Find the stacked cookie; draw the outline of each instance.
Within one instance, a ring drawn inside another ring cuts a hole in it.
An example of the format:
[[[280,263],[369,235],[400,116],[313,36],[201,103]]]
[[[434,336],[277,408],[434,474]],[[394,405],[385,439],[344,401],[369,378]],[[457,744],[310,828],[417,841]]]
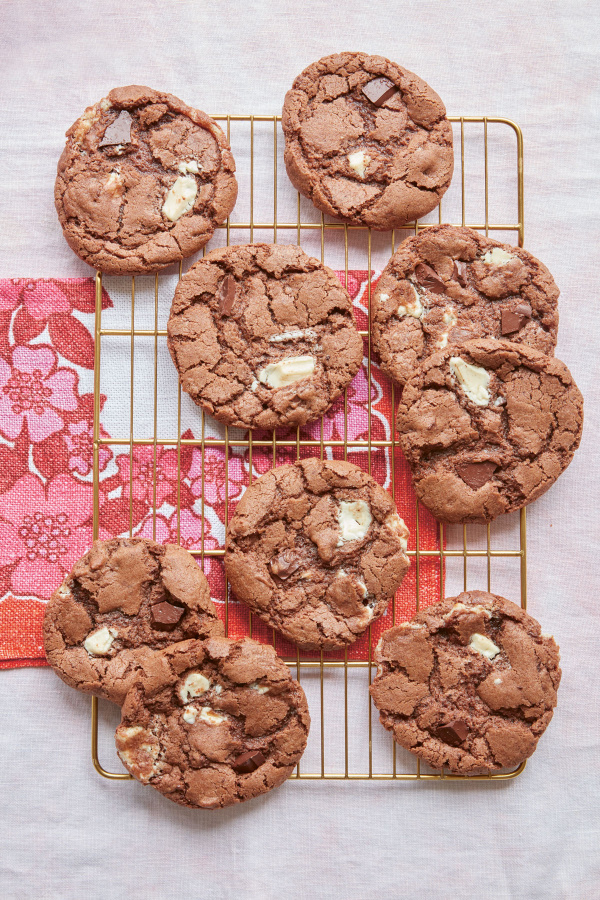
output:
[[[443,522],[485,522],[525,505],[546,491],[571,461],[582,431],[582,398],[567,368],[555,358],[558,290],[548,270],[527,251],[491,240],[470,229],[442,225],[427,228],[398,247],[379,280],[372,307],[372,345],[385,371],[403,389],[396,422],[418,498]],[[270,647],[225,638],[201,570],[183,549],[130,538],[94,544],[47,606],[45,629],[47,659],[66,683],[122,705],[116,748],[132,775],[184,805],[214,808],[250,798],[284,781],[303,752],[310,723],[304,693]],[[303,425],[322,416],[358,372],[364,355],[349,296],[332,271],[294,245],[253,244],[213,250],[191,268],[177,285],[167,329],[168,346],[183,388],[198,406],[225,425],[263,429]],[[408,531],[387,491],[351,463],[311,459],[274,469],[251,484],[228,523],[224,563],[233,591],[255,614],[303,650],[327,651],[350,645],[382,614],[406,573]],[[232,210],[237,192],[233,155],[216,122],[167,94],[135,86],[114,90],[73,124],[59,166],[55,195],[58,214],[70,247],[92,265],[112,274],[155,272],[201,249]],[[468,774],[516,765],[529,756],[552,716],[560,674],[557,645],[514,603],[487,593],[471,592],[437,605],[385,633],[375,650],[378,672],[370,693],[395,740],[434,766]],[[382,57],[346,52],[321,59],[299,74],[284,101],[285,164],[292,184],[321,211],[349,223],[384,230],[401,227],[433,210],[448,187],[453,173],[452,131],[442,101],[419,77]]]
[[[248,639],[234,640],[227,638],[209,594],[208,582],[191,555],[183,548],[135,538],[96,541],[49,600],[44,617],[44,643],[48,663],[68,685],[122,705],[122,720],[115,735],[119,756],[134,777],[184,806],[213,809],[250,799],[285,782],[305,749],[310,720],[304,692],[272,648]]]

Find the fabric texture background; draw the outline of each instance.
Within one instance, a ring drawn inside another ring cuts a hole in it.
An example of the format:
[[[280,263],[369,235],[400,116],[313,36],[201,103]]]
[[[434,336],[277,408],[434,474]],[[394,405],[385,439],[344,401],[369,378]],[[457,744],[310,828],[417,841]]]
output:
[[[136,784],[106,782],[94,773],[89,756],[89,699],[67,688],[44,668],[0,672],[0,844],[0,884],[8,898],[180,898],[372,898],[556,898],[576,900],[600,897],[598,675],[598,348],[600,344],[598,254],[600,239],[599,65],[600,27],[597,2],[497,2],[493,7],[439,0],[331,4],[320,0],[211,3],[144,0],[23,4],[9,0],[1,5],[0,152],[0,277],[75,278],[92,274],[65,245],[54,212],[52,190],[64,132],[81,111],[116,85],[135,82],[165,89],[209,112],[276,114],[295,75],[320,56],[348,48],[384,54],[425,78],[442,97],[450,114],[507,116],[522,126],[525,144],[525,245],[551,269],[561,291],[557,355],[568,364],[584,395],[586,420],[581,448],[561,480],[528,511],[528,609],[561,644],[563,674],[556,716],[522,776],[505,784],[293,783],[241,807],[212,813],[183,810]],[[101,759],[108,758],[119,710],[101,704]]]

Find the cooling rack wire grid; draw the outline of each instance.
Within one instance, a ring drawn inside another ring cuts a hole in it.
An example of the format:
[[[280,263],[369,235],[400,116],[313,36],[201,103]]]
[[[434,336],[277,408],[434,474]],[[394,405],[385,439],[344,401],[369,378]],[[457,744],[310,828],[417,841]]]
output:
[[[523,142],[520,127],[508,119],[489,117],[451,117],[455,147],[455,171],[452,183],[438,208],[424,219],[386,234],[332,221],[294,191],[285,174],[280,116],[217,116],[230,141],[238,168],[239,194],[234,217],[218,228],[208,247],[259,241],[296,243],[337,271],[341,281],[363,280],[354,305],[365,346],[364,362],[366,431],[356,438],[348,437],[348,390],[337,403],[339,430],[326,427],[327,417],[315,426],[265,434],[220,426],[182,395],[166,346],[166,320],[178,274],[112,279],[96,274],[94,405],[94,538],[98,538],[101,482],[99,455],[104,444],[129,453],[129,533],[135,534],[133,476],[135,449],[144,446],[151,461],[152,533],[155,537],[160,496],[157,492],[157,457],[167,447],[177,452],[176,539],[181,538],[181,458],[200,453],[200,496],[194,504],[202,523],[200,539],[191,551],[222,587],[215,599],[228,631],[272,642],[306,690],[312,721],[307,751],[290,780],[345,780],[496,781],[514,778],[524,770],[525,762],[514,770],[467,778],[432,770],[396,745],[380,725],[367,690],[374,674],[372,651],[382,630],[411,616],[421,606],[468,588],[503,591],[526,607],[526,509],[486,526],[436,526],[413,494],[393,425],[398,393],[372,360],[370,342],[370,303],[372,288],[389,256],[404,238],[438,222],[467,225],[498,239],[523,246]],[[349,459],[376,476],[395,497],[401,515],[411,519],[411,571],[386,614],[356,645],[340,653],[300,654],[233,599],[223,573],[223,532],[240,496],[230,499],[230,470],[234,463],[246,486],[266,468],[309,455]],[[98,759],[100,750],[120,768],[112,736],[118,720],[118,708],[92,698],[92,761],[99,774],[111,780],[131,779],[127,772],[107,770]],[[206,471],[207,453],[222,457],[225,491],[219,546],[205,546],[205,494],[211,474]],[[120,437],[104,437],[103,411],[117,394],[129,430]],[[103,281],[120,312],[102,312]],[[389,399],[386,417],[377,408],[382,383]],[[428,516],[430,540],[422,539]],[[128,410],[122,397],[127,382]]]

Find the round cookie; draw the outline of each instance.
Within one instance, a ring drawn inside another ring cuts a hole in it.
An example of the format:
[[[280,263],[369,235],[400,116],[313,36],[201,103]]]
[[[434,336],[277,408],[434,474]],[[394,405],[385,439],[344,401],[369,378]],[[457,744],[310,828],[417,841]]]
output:
[[[546,267],[525,250],[492,240],[469,228],[441,225],[427,228],[402,243],[384,269],[373,298],[372,321],[372,348],[380,354],[382,369],[397,382],[403,385],[419,363],[426,357],[450,344],[460,344],[479,337],[488,337],[526,344],[553,356],[558,328],[558,288]]]
[[[67,143],[59,161],[55,190],[55,204],[67,243],[82,260],[107,274],[121,275],[155,272],[196,252],[208,242],[216,226],[225,220],[233,208],[237,194],[234,160],[224,133],[214,120],[171,95],[138,85],[112,89],[108,96],[87,109],[67,132]]]
[[[157,651],[177,641],[223,634],[224,629],[210,596],[208,582],[195,560],[185,549],[175,545],[163,545],[140,538],[118,538],[105,541],[96,541],[49,600],[45,612],[43,629],[45,651],[48,662],[62,680],[72,687],[110,700],[120,705],[133,682],[143,671],[152,671]]]
[[[321,211],[350,223],[386,230],[401,226],[426,214],[436,207],[449,185],[453,171],[452,129],[442,100],[421,78],[383,57],[354,52],[346,52],[325,57],[307,67],[295,80],[285,98],[282,121],[285,138],[285,164],[291,183]]]
[[[402,449],[411,468],[414,486],[419,500],[441,521],[453,523],[484,522],[527,505],[545,492],[570,463],[580,441],[583,422],[583,399],[567,367],[561,362],[525,345],[502,341],[479,339],[440,351],[425,360],[405,385],[398,408],[397,423]]]
[[[435,768],[447,767],[454,773],[466,775],[517,766],[531,755],[552,717],[561,676],[558,647],[552,637],[541,634],[539,623],[513,602],[487,592],[471,591],[438,603],[417,614],[411,622],[395,626],[383,634],[373,655],[378,669],[370,691],[384,727],[392,732],[395,741]]]
[[[406,554],[408,531],[390,495],[367,474],[351,463],[310,458],[291,465],[281,466],[258,478],[246,491],[230,520],[226,537],[225,570],[235,594],[266,622],[302,649],[319,651],[341,648],[355,641],[373,621],[382,615],[410,565]]]
[[[255,244],[220,248],[209,253],[186,273],[177,286],[167,327],[169,349],[184,389],[198,405],[222,423],[247,428],[274,428],[285,425],[299,426],[322,416],[359,370],[363,356],[363,342],[353,319],[351,298],[331,270],[294,245]]]
[[[138,681],[128,694],[122,709],[122,720],[116,732],[117,751],[125,766],[136,779],[153,787],[167,798],[187,807],[213,809],[248,800],[277,787],[289,777],[305,749],[310,723],[305,695],[299,683],[292,679],[288,668],[271,647],[249,639],[233,640],[223,637],[215,637],[203,642],[192,640],[173,645],[160,654],[161,671]]]

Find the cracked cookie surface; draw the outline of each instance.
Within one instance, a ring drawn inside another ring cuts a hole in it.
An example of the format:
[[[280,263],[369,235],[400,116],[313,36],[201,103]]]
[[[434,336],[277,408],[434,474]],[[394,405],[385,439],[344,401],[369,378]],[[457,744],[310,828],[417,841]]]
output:
[[[374,293],[372,317],[372,348],[380,354],[382,368],[396,383],[404,384],[419,363],[428,356],[450,344],[458,344],[477,338],[486,337],[527,344],[549,355],[553,354],[557,336],[559,291],[548,269],[525,250],[492,240],[469,228],[441,225],[429,227],[404,241],[387,263]]]
[[[285,165],[292,184],[321,211],[350,223],[386,230],[403,225],[428,213],[435,207],[449,186],[453,171],[452,129],[441,99],[421,78],[383,57],[354,52],[345,52],[322,58],[305,69],[295,80],[285,98],[282,121],[285,138]]]
[[[188,106],[172,95],[136,85],[112,89],[107,97],[87,109],[67,132],[67,143],[59,161],[55,190],[55,204],[66,241],[81,259],[107,274],[140,274],[157,271],[194,253],[208,242],[216,226],[225,220],[233,208],[237,194],[234,160],[224,134],[216,122],[204,113]]]
[[[332,650],[353,643],[372,622],[385,612],[389,600],[400,584],[409,567],[406,551],[409,530],[398,514],[392,497],[367,474],[351,463],[310,458],[292,465],[281,466],[258,478],[246,491],[229,522],[225,551],[225,571],[235,594],[266,622],[304,650]]]
[[[355,376],[363,359],[363,342],[354,322],[351,299],[332,271],[294,245],[253,244],[225,247],[210,252],[184,275],[177,286],[167,327],[169,349],[183,388],[197,404],[222,423],[247,428],[274,428],[285,425],[300,426],[321,416]]]
[[[385,728],[392,732],[396,742],[435,768],[446,767],[458,774],[471,774],[517,766],[531,755],[552,717],[561,676],[558,647],[551,636],[542,635],[538,622],[513,602],[487,592],[470,591],[436,604],[417,614],[411,622],[395,626],[384,633],[374,653],[378,672],[369,690]]]
[[[183,548],[139,538],[118,538],[105,541],[96,541],[50,598],[45,611],[44,624],[44,643],[47,660],[62,680],[72,687],[110,700],[120,705],[134,680],[142,671],[151,669],[156,652],[172,643],[190,638],[202,638],[222,634],[224,629],[211,598],[207,580],[192,556]]]
[[[413,482],[418,498],[441,521],[457,523],[490,521],[501,514],[520,509],[543,494],[569,465],[580,442],[583,423],[583,399],[567,367],[560,361],[525,345],[502,341],[479,339],[439,351],[424,361],[404,386],[396,422],[403,452],[411,468]]]
[[[204,641],[192,640],[173,645],[159,654],[156,670],[138,681],[131,689],[122,708],[122,720],[116,732],[117,751],[126,768],[141,782],[150,785],[169,799],[188,807],[213,809],[248,800],[277,787],[289,777],[305,749],[310,723],[305,695],[299,683],[292,679],[288,668],[271,647],[246,638],[239,640],[215,637]]]

